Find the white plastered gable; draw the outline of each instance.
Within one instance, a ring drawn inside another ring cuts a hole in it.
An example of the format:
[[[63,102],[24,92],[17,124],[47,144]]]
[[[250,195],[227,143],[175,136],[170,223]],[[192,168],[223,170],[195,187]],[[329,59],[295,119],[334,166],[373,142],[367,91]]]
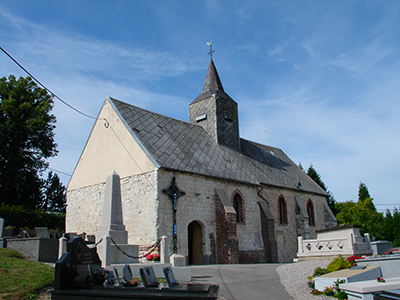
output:
[[[106,177],[110,172],[115,171],[123,178],[139,174],[155,171],[157,164],[143,146],[115,108],[112,102],[107,98],[104,103],[77,164],[68,186],[67,190],[69,191],[105,182]]]

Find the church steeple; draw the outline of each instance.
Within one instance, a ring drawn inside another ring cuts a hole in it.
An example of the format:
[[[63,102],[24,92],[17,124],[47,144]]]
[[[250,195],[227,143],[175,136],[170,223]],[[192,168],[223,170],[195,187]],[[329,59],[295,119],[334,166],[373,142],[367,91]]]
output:
[[[215,139],[218,144],[224,145],[235,149],[240,150],[240,144],[237,103],[227,94],[226,94],[213,61],[211,58],[202,92],[189,106],[189,115],[190,122],[199,124],[209,133],[211,137]]]
[[[203,92],[211,91],[215,91],[219,90],[224,91],[222,84],[215,66],[213,61],[211,58],[209,65],[205,82],[203,88]]]
[[[210,61],[207,73],[202,92],[192,103],[192,104],[198,102],[207,98],[215,94],[228,100],[232,101],[236,103],[230,96],[226,94],[222,85],[221,81],[214,63],[212,59],[210,59]]]

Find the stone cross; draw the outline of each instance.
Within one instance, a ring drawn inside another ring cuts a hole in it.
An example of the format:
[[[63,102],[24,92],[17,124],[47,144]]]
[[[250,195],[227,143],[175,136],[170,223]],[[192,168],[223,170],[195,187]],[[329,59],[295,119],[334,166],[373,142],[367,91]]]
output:
[[[176,220],[177,204],[178,198],[185,195],[186,194],[184,191],[180,190],[176,184],[176,179],[174,175],[169,186],[168,187],[163,189],[162,192],[168,196],[171,200],[173,205],[173,253],[177,253],[177,233]]]

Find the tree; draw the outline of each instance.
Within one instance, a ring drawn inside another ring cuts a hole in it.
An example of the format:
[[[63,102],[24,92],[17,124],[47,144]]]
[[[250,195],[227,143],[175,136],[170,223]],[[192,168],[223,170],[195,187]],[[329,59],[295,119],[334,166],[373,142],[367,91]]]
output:
[[[361,181],[359,185],[358,198],[361,202],[362,201],[366,200],[367,198],[371,198],[367,186],[363,183]]]
[[[66,190],[65,186],[61,183],[59,178],[57,174],[53,174],[52,172],[48,172],[48,177],[43,186],[43,199],[41,205],[42,210],[57,212],[65,212],[66,204]]]
[[[368,190],[365,184],[360,183],[359,188],[359,199],[356,203],[351,200],[343,203],[337,203],[338,209],[340,210],[336,217],[339,223],[339,224],[350,225],[360,225],[360,234],[368,233],[372,236],[374,236],[378,239],[383,239],[385,236],[384,222],[384,218],[383,214],[377,211],[373,202],[373,198],[370,197]]]
[[[392,241],[392,245],[396,247],[400,247],[400,212],[397,208],[393,208],[393,213],[389,210],[387,210],[385,215],[384,222],[384,232],[385,234],[384,239],[390,241]]]
[[[44,181],[39,176],[47,167],[46,159],[57,155],[56,144],[54,140],[55,116],[50,113],[53,106],[52,96],[48,94],[46,90],[39,87],[29,77],[17,79],[11,74],[8,78],[4,77],[0,79],[0,195],[0,203],[15,205],[23,205],[29,208],[36,208],[42,201],[42,188]]]
[[[328,197],[327,201],[328,205],[334,214],[335,216],[337,213],[336,202],[334,198],[332,193],[328,190],[326,186],[322,180],[320,175],[314,168],[312,164],[311,163],[307,171],[307,175],[317,183],[328,195]]]

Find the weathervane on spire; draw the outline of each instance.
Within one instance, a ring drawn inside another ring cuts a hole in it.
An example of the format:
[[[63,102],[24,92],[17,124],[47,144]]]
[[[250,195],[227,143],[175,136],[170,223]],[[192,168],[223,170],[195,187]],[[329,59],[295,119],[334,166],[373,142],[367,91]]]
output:
[[[210,48],[210,52],[207,54],[210,55],[211,60],[212,59],[212,55],[215,51],[216,50],[212,50],[212,40],[211,42],[207,42],[206,45],[208,45]]]

